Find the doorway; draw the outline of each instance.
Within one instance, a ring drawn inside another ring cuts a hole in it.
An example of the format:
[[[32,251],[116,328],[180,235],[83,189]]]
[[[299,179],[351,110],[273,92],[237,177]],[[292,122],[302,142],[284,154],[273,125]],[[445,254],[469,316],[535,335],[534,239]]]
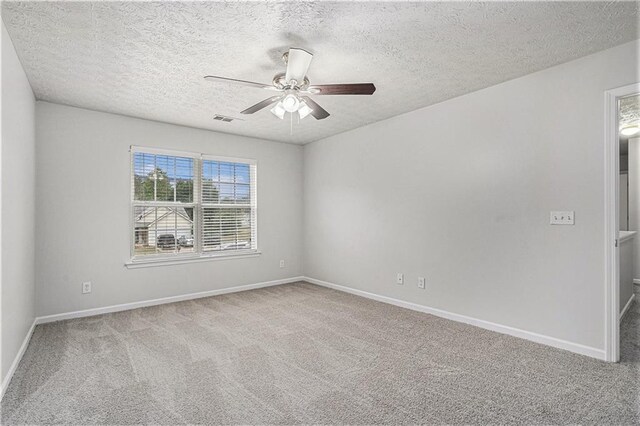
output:
[[[634,212],[634,205],[640,202],[640,188],[634,185],[635,174],[640,173],[640,168],[630,163],[629,155],[638,156],[640,162],[640,143],[633,147],[633,153],[629,152],[629,137],[637,134],[640,138],[640,130],[632,135],[632,126],[640,125],[637,121],[638,117],[625,117],[620,108],[626,104],[633,103],[632,97],[640,95],[640,82],[605,92],[605,271],[606,276],[605,297],[605,360],[617,363],[620,359],[620,324],[625,306],[630,306],[629,291],[633,292],[633,271],[628,263],[634,263],[633,248],[635,238],[640,238],[640,233],[636,235],[628,231],[635,229],[640,231],[640,211]],[[625,160],[627,161],[626,176],[621,177]],[[620,157],[626,148],[627,159]],[[627,210],[626,215],[621,206],[624,202]],[[621,151],[621,142],[627,140],[627,146],[623,145]],[[631,176],[629,172],[632,167],[636,167]],[[624,191],[626,184],[631,190]],[[621,259],[624,263],[621,269]],[[639,191],[637,195],[634,191]]]

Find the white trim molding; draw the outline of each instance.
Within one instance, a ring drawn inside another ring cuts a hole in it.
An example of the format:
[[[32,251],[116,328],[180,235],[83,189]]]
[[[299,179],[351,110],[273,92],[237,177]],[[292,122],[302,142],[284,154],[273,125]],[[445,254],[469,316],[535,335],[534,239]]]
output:
[[[34,320],[24,339],[22,344],[14,360],[5,376],[2,381],[0,392],[0,401],[1,401],[18,366],[27,348],[34,330],[37,323],[37,319]]]
[[[89,309],[65,313],[36,317],[36,323],[41,324],[70,319],[86,317],[122,311],[183,301],[243,291],[285,284],[304,280],[303,276],[289,278],[258,283],[245,285],[236,286],[200,292],[173,296],[129,303]]]
[[[260,251],[253,250],[237,253],[225,253],[213,255],[188,256],[182,257],[163,257],[151,259],[145,259],[144,257],[139,260],[130,260],[124,264],[126,268],[131,269],[144,268],[160,266],[166,266],[179,265],[188,263],[192,263],[212,261],[229,260],[247,258],[258,257],[263,253]]]
[[[632,304],[635,299],[635,293],[633,293],[626,304],[619,316],[619,322],[620,320],[621,322],[625,315],[628,311]]]
[[[619,326],[619,314],[620,310],[619,293],[619,249],[618,245],[619,233],[619,140],[618,117],[618,102],[620,98],[640,93],[640,82],[605,91],[604,98],[604,175],[604,246],[605,285],[604,290],[604,322],[605,360],[611,362],[618,362],[620,357]]]
[[[600,349],[564,340],[516,328],[450,312],[443,310],[372,293],[324,281],[308,277],[304,277],[304,281],[314,284],[363,297],[385,303],[420,312],[431,314],[443,318],[475,326],[492,331],[513,336],[549,346],[569,351],[601,360],[605,360],[605,351]]]

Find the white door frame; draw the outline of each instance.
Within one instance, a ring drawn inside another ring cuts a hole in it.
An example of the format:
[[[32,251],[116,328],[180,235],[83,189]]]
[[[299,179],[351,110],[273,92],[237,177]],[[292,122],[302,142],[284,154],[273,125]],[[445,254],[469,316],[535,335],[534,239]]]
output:
[[[640,93],[640,82],[606,91],[605,96],[605,194],[605,318],[605,360],[611,362],[618,362],[620,357],[619,322],[619,249],[618,245],[619,219],[619,140],[618,117],[618,100],[623,97]]]

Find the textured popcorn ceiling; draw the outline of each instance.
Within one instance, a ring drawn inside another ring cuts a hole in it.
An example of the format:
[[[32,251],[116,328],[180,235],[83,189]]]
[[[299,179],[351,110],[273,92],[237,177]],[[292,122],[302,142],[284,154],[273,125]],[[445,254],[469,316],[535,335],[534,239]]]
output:
[[[561,3],[483,3],[459,2],[455,3],[271,2],[218,2],[198,3],[176,2],[38,2],[16,3],[2,2],[2,16],[38,99],[143,118],[280,141],[306,143],[505,81],[638,38],[638,2]],[[268,83],[284,67],[280,55],[290,47],[302,47],[315,54],[308,76],[312,83],[374,82],[378,90],[373,96],[315,96],[315,100],[333,115],[321,122],[309,117],[300,122],[281,121],[265,110],[231,123],[213,121],[214,114],[238,117],[240,111],[272,94],[262,90],[208,82],[201,77],[210,74]]]
[[[634,95],[636,96],[631,96],[621,99],[619,103],[619,128],[621,129],[628,126],[635,125],[640,125],[640,95]],[[628,154],[628,141],[629,139],[638,137],[638,134],[627,136],[621,134],[619,135],[620,145],[620,153],[624,155]]]
[[[637,95],[624,98],[620,100],[619,109],[619,115],[620,127],[623,127],[631,125],[640,125],[640,95]]]

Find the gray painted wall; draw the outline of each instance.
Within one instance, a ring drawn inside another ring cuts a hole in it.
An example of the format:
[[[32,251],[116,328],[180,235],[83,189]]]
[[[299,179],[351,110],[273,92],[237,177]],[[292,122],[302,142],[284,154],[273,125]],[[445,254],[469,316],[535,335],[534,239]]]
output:
[[[305,275],[317,279],[537,333],[600,349],[604,347],[603,309],[604,285],[604,91],[640,80],[638,76],[638,42],[633,42],[470,94],[306,145],[305,150]],[[575,226],[549,226],[550,210],[575,210]],[[417,289],[417,276],[427,277],[427,290]],[[405,285],[395,284],[396,272],[405,273]]]
[[[31,88],[3,23],[2,24],[1,50],[2,60],[2,93],[1,198],[1,218],[2,240],[1,263],[1,378],[4,379],[20,348],[34,320],[35,280],[34,266],[35,184],[35,126],[34,121],[35,99]]]
[[[630,240],[621,241],[619,253],[620,259],[620,272],[619,311],[622,312],[633,294],[633,274],[634,252],[634,238]]]
[[[620,173],[619,176],[619,230],[624,231],[628,230],[629,226],[628,221],[629,223],[629,184],[628,173]]]
[[[37,312],[39,316],[224,288],[302,275],[302,173],[303,147],[212,132],[41,102],[36,103],[37,138],[37,203],[36,226],[38,243],[36,252]],[[130,145],[137,145],[254,159],[258,161],[258,242],[262,255],[255,258],[235,259],[127,270],[124,265],[130,258],[129,216],[130,212]],[[92,281],[93,293],[81,295],[82,281]],[[285,259],[286,268],[279,268],[280,259]]]

